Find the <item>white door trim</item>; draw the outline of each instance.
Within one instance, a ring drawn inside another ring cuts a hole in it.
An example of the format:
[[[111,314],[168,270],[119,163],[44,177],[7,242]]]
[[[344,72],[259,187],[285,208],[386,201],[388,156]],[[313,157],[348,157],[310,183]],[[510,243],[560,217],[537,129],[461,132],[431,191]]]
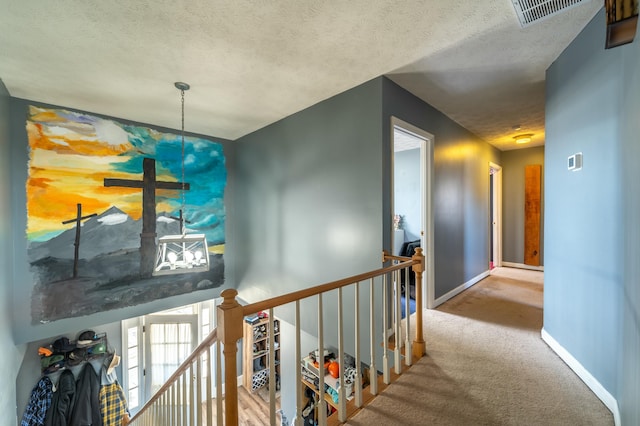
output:
[[[391,169],[391,192],[394,187],[393,179],[394,173],[393,169],[394,147],[394,129],[399,129],[420,139],[420,160],[422,224],[421,247],[423,247],[425,258],[425,271],[422,284],[423,292],[423,305],[430,309],[435,308],[434,239],[434,227],[433,196],[432,192],[434,171],[433,163],[435,136],[421,129],[392,115],[391,120]],[[391,200],[391,212],[394,213],[394,198],[392,193]],[[393,243],[393,230],[391,230],[392,245]]]
[[[490,207],[493,212],[492,237],[493,245],[493,251],[492,256],[494,263],[494,267],[498,267],[502,266],[502,167],[495,163],[489,161],[489,170],[494,169],[492,195],[493,203]]]

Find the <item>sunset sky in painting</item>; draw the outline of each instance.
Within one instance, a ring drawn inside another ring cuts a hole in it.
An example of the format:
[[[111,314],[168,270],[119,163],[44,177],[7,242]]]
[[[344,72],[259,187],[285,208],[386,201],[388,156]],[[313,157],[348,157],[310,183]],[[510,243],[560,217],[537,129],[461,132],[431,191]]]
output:
[[[164,133],[138,126],[126,125],[86,114],[57,109],[47,109],[31,106],[26,125],[30,148],[29,172],[26,185],[27,197],[27,236],[30,241],[44,241],[75,225],[62,225],[63,221],[76,218],[77,203],[82,203],[82,215],[99,214],[115,206],[137,220],[142,216],[142,190],[133,188],[104,187],[104,178],[142,180],[142,163],[144,157],[156,159],[157,181],[182,181],[182,144],[180,135]],[[221,144],[199,138],[185,137],[185,180],[192,188],[185,192],[185,215],[191,222],[189,229],[205,233],[210,244],[223,244],[225,217],[223,199],[226,180],[225,160]],[[157,214],[176,214],[182,206],[182,193],[174,190],[156,190]]]

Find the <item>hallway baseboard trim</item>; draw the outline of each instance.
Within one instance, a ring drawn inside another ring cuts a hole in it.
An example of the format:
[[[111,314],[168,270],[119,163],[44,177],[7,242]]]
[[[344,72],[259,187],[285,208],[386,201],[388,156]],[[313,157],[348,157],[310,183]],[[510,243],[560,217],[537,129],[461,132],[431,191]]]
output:
[[[523,269],[538,271],[544,271],[544,266],[536,266],[528,265],[520,263],[507,262],[503,261],[501,265],[501,266],[508,267]]]
[[[454,297],[463,291],[467,289],[475,284],[481,280],[489,276],[491,271],[487,270],[478,275],[465,283],[455,288],[444,295],[436,299],[434,304],[434,308]]]
[[[541,331],[541,338],[576,374],[594,393],[612,413],[614,418],[614,422],[616,426],[620,426],[621,422],[620,418],[620,414],[617,401],[588,370],[561,345],[543,328]]]

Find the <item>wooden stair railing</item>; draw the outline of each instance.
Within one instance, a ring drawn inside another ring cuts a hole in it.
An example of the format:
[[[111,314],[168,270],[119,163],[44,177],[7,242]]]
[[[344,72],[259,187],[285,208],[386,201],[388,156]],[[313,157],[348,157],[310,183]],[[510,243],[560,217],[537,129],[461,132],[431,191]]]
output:
[[[204,340],[167,381],[130,421],[130,426],[147,426],[238,425],[237,352],[237,343],[243,336],[243,317],[261,312],[268,312],[268,334],[274,335],[273,308],[293,303],[295,307],[295,321],[296,399],[295,425],[302,425],[301,357],[300,336],[300,301],[315,296],[318,300],[318,348],[324,348],[323,311],[322,306],[323,294],[333,290],[338,290],[338,340],[339,360],[344,359],[343,336],[342,295],[343,288],[353,285],[355,294],[354,316],[356,380],[354,384],[354,397],[347,408],[344,391],[343,366],[340,361],[338,414],[327,421],[325,399],[319,398],[319,425],[342,423],[365,405],[393,380],[392,376],[401,374],[403,350],[406,367],[425,354],[422,324],[422,277],[425,265],[422,249],[418,248],[411,258],[392,256],[383,251],[382,263],[392,262],[392,265],[369,272],[243,306],[236,299],[237,293],[236,289],[226,289],[221,294],[224,300],[217,308],[218,327]],[[360,345],[360,299],[359,294],[360,282],[370,283],[370,307],[369,330],[370,344],[369,387],[365,392],[362,388]],[[409,301],[406,297],[405,343],[401,341],[400,294],[400,271],[405,269],[407,280],[410,267],[416,275],[415,314],[416,330],[414,340],[410,341]],[[383,322],[382,339],[375,339],[374,320],[375,316],[374,289],[376,277],[382,279],[382,310]],[[211,365],[212,345],[216,352],[216,419],[214,423],[212,412],[212,376]],[[388,356],[388,317],[392,318],[394,365],[394,374],[390,370]],[[270,407],[269,424],[276,425],[275,386],[270,386],[269,403]],[[382,342],[384,346],[381,377],[375,364],[376,355],[375,341]],[[220,342],[223,344],[225,394],[222,398]],[[319,363],[319,389],[324,389],[324,365]],[[273,352],[274,339],[269,339],[270,365],[274,365]],[[269,383],[275,383],[275,368],[269,368]],[[206,377],[206,396],[201,389],[203,377]],[[206,376],[201,372],[206,364]],[[390,299],[394,300],[391,306],[386,302]],[[393,290],[392,294],[387,293],[389,286]]]

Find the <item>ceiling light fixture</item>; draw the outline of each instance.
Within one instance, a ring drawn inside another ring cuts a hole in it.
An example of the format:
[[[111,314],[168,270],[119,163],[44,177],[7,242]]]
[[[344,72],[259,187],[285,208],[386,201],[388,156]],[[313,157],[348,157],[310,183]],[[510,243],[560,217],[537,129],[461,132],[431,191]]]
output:
[[[523,134],[515,136],[514,137],[515,142],[518,144],[525,144],[531,142],[533,134],[529,133],[527,134]]]
[[[176,81],[175,86],[181,93],[182,118],[181,141],[182,175],[182,203],[178,218],[172,216],[172,219],[178,220],[180,225],[180,235],[167,235],[159,238],[153,275],[165,275],[209,271],[209,256],[206,238],[204,234],[187,234],[185,223],[189,222],[182,216],[185,209],[185,195],[190,186],[185,181],[185,153],[184,130],[184,93],[191,87],[186,83]]]

